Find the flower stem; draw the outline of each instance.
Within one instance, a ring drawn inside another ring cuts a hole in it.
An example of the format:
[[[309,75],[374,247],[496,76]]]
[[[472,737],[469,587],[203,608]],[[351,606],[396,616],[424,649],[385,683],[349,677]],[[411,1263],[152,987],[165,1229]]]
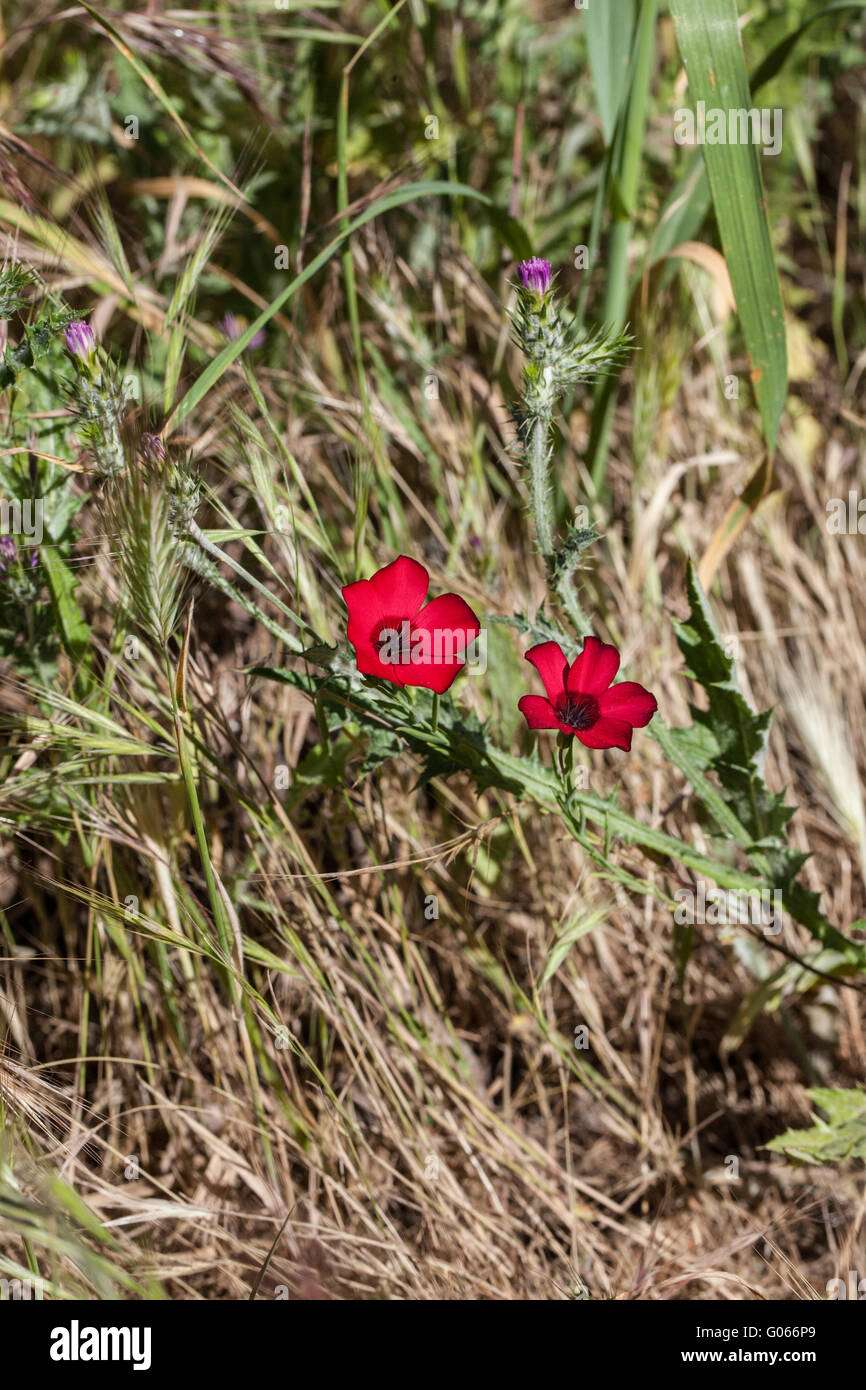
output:
[[[267,614],[253,601],[220,573],[215,564],[209,562],[211,556],[227,562],[238,572],[255,584],[255,579],[227,555],[205,538],[207,545],[200,543],[194,532],[190,532],[197,545],[192,542],[185,548],[183,559],[187,567],[239,604],[247,613],[258,621],[293,652],[301,652],[302,644],[295,635],[289,632]]]
[[[591,633],[592,627],[578,600],[573,578],[573,573],[567,573],[558,577],[555,581],[556,592],[578,636],[586,636]]]
[[[549,471],[550,454],[547,441],[549,421],[545,416],[536,416],[532,424],[527,453],[527,461],[529,473],[531,507],[535,523],[539,549],[546,560],[550,560],[554,552],[554,528]]]
[[[432,712],[432,729],[435,734],[438,731],[439,721],[440,697],[439,693],[434,693],[433,697]]]

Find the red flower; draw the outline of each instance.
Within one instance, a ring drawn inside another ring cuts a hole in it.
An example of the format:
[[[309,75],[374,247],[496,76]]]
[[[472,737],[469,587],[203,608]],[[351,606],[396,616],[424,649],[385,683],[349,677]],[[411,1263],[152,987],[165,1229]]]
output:
[[[519,700],[519,707],[531,729],[559,729],[563,734],[574,735],[586,746],[592,748],[618,747],[630,751],[633,728],[646,726],[658,707],[655,697],[635,681],[611,685],[619,667],[620,656],[614,647],[592,636],[586,638],[582,652],[570,666],[557,642],[550,641],[534,646],[525,656],[537,669],[545,686],[546,696],[526,695]]]
[[[424,687],[440,694],[448,689],[465,664],[466,649],[481,630],[478,619],[466,602],[455,594],[444,594],[424,606],[430,577],[421,563],[402,555],[368,579],[344,586],[342,592],[349,611],[348,640],[354,648],[359,672],[405,686]]]

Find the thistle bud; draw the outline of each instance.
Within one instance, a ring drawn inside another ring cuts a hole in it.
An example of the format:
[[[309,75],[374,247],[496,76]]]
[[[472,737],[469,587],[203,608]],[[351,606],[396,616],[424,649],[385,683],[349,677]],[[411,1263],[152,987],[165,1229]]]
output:
[[[4,573],[10,565],[14,565],[17,559],[17,548],[15,543],[11,536],[3,534],[0,538],[0,573]]]
[[[524,289],[540,298],[547,294],[551,283],[551,266],[548,261],[537,257],[519,263],[518,272]]]
[[[65,340],[68,351],[74,356],[84,361],[88,360],[95,350],[96,344],[92,329],[84,321],[71,321],[65,331]]]
[[[141,437],[140,445],[141,453],[145,461],[152,465],[163,462],[166,456],[164,444],[158,436],[150,433],[144,433]]]

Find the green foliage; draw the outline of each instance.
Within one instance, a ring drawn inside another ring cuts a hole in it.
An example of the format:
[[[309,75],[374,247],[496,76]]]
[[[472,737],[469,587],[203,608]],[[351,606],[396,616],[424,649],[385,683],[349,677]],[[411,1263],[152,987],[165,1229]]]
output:
[[[725,801],[748,832],[752,845],[768,848],[782,847],[784,829],[794,809],[785,805],[784,794],[771,793],[765,784],[763,771],[772,711],[754,712],[739,689],[733,657],[726,652],[693,566],[689,563],[686,588],[692,610],[688,621],[674,623],[678,644],[686,662],[686,674],[701,686],[707,696],[707,707],[689,706],[695,724],[686,730],[671,730],[671,738],[704,771],[711,769],[718,777]]]
[[[4,811],[20,893],[0,917],[13,973],[36,981],[37,1007],[19,1013],[29,1058],[80,1055],[50,1114],[52,1165],[61,1136],[90,1133],[67,1190],[10,1183],[0,1155],[0,1224],[26,1257],[51,1263],[51,1295],[158,1297],[154,1284],[127,1278],[128,1246],[187,1223],[174,1248],[145,1253],[174,1285],[201,1277],[190,1222],[219,1250],[188,1196],[182,1118],[229,1102],[240,1171],[267,1176],[269,1193],[318,1189],[334,1173],[334,1209],[356,1212],[366,1239],[381,1219],[379,1174],[365,1159],[370,1115],[387,1174],[388,1250],[415,1224],[426,1134],[455,1103],[449,1152],[482,1154],[486,1194],[532,1178],[508,1212],[535,1211],[555,1250],[572,1169],[557,1173],[559,1139],[585,1123],[579,1103],[545,1131],[533,1097],[560,1068],[604,1100],[614,1092],[555,1030],[590,934],[605,918],[593,879],[635,895],[648,910],[687,872],[732,889],[782,888],[785,907],[822,945],[780,957],[744,936],[760,964],[721,1045],[737,1047],[758,1013],[866,964],[866,950],[831,927],[798,877],[804,858],[787,843],[791,809],[763,776],[771,713],[750,710],[694,574],[689,574],[690,617],[676,632],[696,693],[688,729],[649,728],[696,795],[708,847],[695,848],[668,764],[587,754],[604,792],[582,791],[553,737],[530,737],[515,701],[533,682],[523,649],[552,639],[574,660],[590,627],[633,641],[636,597],[625,624],[599,575],[628,590],[629,502],[651,478],[631,476],[620,427],[613,497],[593,491],[604,558],[583,614],[574,582],[600,534],[564,519],[588,468],[603,476],[606,421],[628,341],[591,325],[632,321],[663,274],[646,270],[679,240],[714,237],[704,164],[668,139],[680,60],[656,0],[591,0],[588,12],[509,0],[276,8],[261,1],[212,11],[75,7],[34,26],[20,5],[7,20],[0,172],[17,174],[0,214],[10,253],[33,259],[0,271],[0,316],[10,343],[0,362],[2,496],[45,500],[45,535],[39,549],[25,537],[0,584],[0,653],[29,708],[5,719]],[[503,324],[515,257],[550,257],[561,305],[518,302],[514,328],[527,365],[515,421],[550,519],[542,560],[549,591],[540,611],[495,618],[485,680],[462,677],[442,699],[361,676],[340,630],[339,584],[410,548],[511,614],[528,553],[517,531],[522,478],[504,451],[500,404],[514,393],[514,361]],[[841,5],[754,0],[744,40],[776,102],[797,108],[807,149],[859,52]],[[126,1115],[130,1148],[158,1154],[166,1131],[175,1135],[178,1204],[159,1207],[138,1183],[128,1205],[83,1207],[76,1188],[116,1174],[117,1152],[92,1162],[105,1108],[110,1143]],[[862,1094],[813,1092],[831,1118],[770,1147],[862,1157]],[[804,213],[793,139],[772,168],[770,225],[814,234],[823,199]],[[446,978],[496,990],[514,1023],[505,1066],[488,997],[456,1019]],[[641,1125],[634,1149],[656,1172],[680,1172],[680,1126]],[[501,932],[459,899],[461,861],[447,859],[450,835],[467,853],[477,897],[496,881]],[[189,630],[188,709],[181,710],[174,654],[189,575],[205,590]],[[434,937],[411,918],[412,899],[434,874],[454,882]],[[548,1291],[558,1253],[482,1212],[484,1229],[505,1232],[500,1266],[543,1249]],[[276,1239],[262,1262],[254,1224],[238,1243],[240,1283],[295,1258]],[[81,363],[62,344],[69,319],[93,316],[106,346]],[[613,1122],[619,1153],[650,1096],[644,1076]],[[585,383],[602,374],[587,457],[575,458]],[[778,369],[779,325],[761,324],[747,294],[742,321],[748,345],[763,330]],[[647,653],[666,649],[657,591],[646,584]],[[697,322],[689,299],[671,353],[684,370]],[[165,470],[142,467],[141,429],[161,430]],[[126,655],[123,617],[145,628],[156,650]],[[712,184],[720,230],[728,242],[730,181]],[[283,1058],[261,1039],[286,1017],[292,1037]],[[226,347],[215,325],[229,309],[248,327]],[[433,1182],[423,1189],[432,1221],[454,1190]],[[694,942],[690,925],[673,937],[681,980]],[[267,783],[276,757],[291,763],[291,786]],[[342,1174],[369,1182],[370,1213],[360,1185],[340,1201]],[[421,397],[426,373],[438,372],[445,400]],[[641,339],[651,364],[661,351],[645,318]],[[352,1240],[339,1247],[326,1230],[350,1283]],[[405,1146],[389,1154],[389,1121],[396,1118]],[[613,1033],[600,1067],[621,1069]],[[142,389],[134,402],[120,385],[130,370]],[[546,1065],[523,1068],[526,1038]],[[673,404],[651,383],[646,409]],[[728,0],[725,59],[736,65]],[[757,185],[744,179],[753,232]],[[291,977],[292,992],[272,989],[271,972]],[[350,1287],[370,1287],[373,1258]],[[726,245],[735,285],[742,253]],[[555,897],[574,888],[559,924]],[[703,468],[685,481],[705,497]],[[569,835],[582,853],[556,858]],[[764,255],[749,274],[776,273]]]
[[[16,383],[21,374],[36,366],[51,355],[52,349],[56,350],[64,329],[74,316],[68,309],[50,309],[33,322],[22,324],[22,338],[14,347],[6,347],[0,367],[0,390]],[[9,299],[14,304],[19,297],[14,291],[10,291]]]
[[[73,475],[46,459],[35,460],[32,474],[25,449],[0,458],[0,494],[7,504],[18,503],[34,528],[39,505],[43,535],[40,543],[36,534],[18,538],[19,565],[0,577],[0,655],[13,657],[19,676],[46,690],[56,677],[58,651],[62,645],[76,664],[81,658],[87,645],[88,629],[74,599],[76,580],[68,564],[74,540],[73,519],[85,500],[76,493]],[[29,398],[42,399],[40,384],[28,379],[25,389],[19,389],[25,405]],[[16,428],[10,438],[18,436]]]
[[[772,455],[787,394],[787,368],[784,312],[767,217],[758,149],[752,142],[705,143],[703,153],[722,247],[727,263],[749,360],[768,450]],[[693,102],[704,101],[708,109],[749,110],[751,98],[735,0],[703,0],[699,7],[687,0],[672,0],[671,8]]]
[[[821,1164],[842,1163],[853,1159],[866,1160],[866,1092],[858,1088],[852,1090],[815,1088],[808,1091],[811,1102],[827,1116],[826,1120],[815,1114],[815,1124],[809,1129],[787,1131],[770,1141],[765,1147],[786,1156],[794,1164]]]
[[[678,643],[687,663],[687,673],[705,691],[707,707],[689,706],[695,723],[683,729],[668,729],[657,719],[651,732],[666,753],[686,776],[719,836],[729,843],[740,847],[768,886],[782,891],[784,908],[822,944],[837,951],[859,969],[866,969],[866,949],[834,928],[819,911],[819,897],[795,880],[807,856],[788,847],[785,830],[794,809],[786,806],[784,793],[773,793],[766,785],[763,768],[772,711],[754,712],[739,690],[733,658],[726,652],[693,566],[688,564],[687,588],[691,609],[689,620],[675,624]]]

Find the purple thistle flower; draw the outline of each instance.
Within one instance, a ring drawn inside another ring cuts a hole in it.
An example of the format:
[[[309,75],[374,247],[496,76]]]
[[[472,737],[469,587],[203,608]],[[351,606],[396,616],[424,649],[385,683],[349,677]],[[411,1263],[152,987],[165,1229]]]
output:
[[[537,257],[519,263],[518,270],[525,289],[539,296],[545,295],[550,287],[551,279],[551,266],[548,261]]]
[[[0,538],[0,572],[5,572],[9,565],[14,564],[17,559],[17,548],[14,541],[11,536],[3,534]]]
[[[226,338],[230,341],[237,339],[244,330],[233,313],[227,312],[220,323],[220,327]],[[265,341],[265,329],[260,329],[253,336],[245,350],[250,350],[260,347]]]
[[[67,348],[72,355],[83,360],[88,359],[95,350],[96,344],[92,329],[84,321],[73,321],[66,327],[65,338]]]
[[[165,460],[165,448],[163,442],[157,435],[149,433],[142,433],[140,445],[142,455],[148,464],[155,464]]]

